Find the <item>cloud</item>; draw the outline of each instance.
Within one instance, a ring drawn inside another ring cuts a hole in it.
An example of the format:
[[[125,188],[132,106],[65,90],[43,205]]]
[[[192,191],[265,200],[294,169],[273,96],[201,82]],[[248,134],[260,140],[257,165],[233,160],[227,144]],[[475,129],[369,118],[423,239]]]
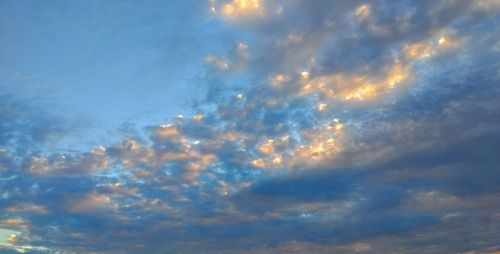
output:
[[[77,129],[76,123],[59,118],[43,110],[36,108],[44,105],[35,99],[24,98],[10,94],[0,94],[0,99],[2,102],[0,105],[0,149],[4,151],[21,155],[25,155],[31,152],[37,152],[44,148],[47,143],[58,141],[71,131]]]
[[[251,17],[257,15],[263,15],[265,10],[264,9],[264,1],[260,0],[240,0],[224,1],[220,1],[210,0],[210,12],[215,13],[220,12],[223,17],[230,19],[242,18],[246,18]]]
[[[311,253],[419,253],[496,252],[499,231],[498,180],[500,137],[498,53],[493,45],[498,42],[495,3],[488,1],[427,1],[391,3],[387,1],[236,1],[209,1],[209,6],[230,29],[243,29],[242,38],[229,45],[225,54],[213,54],[204,58],[207,66],[201,78],[209,91],[205,100],[198,101],[191,112],[161,124],[147,126],[139,133],[125,125],[122,140],[99,145],[89,151],[57,152],[41,149],[51,138],[63,135],[65,128],[54,127],[59,121],[26,108],[9,96],[1,105],[0,136],[0,226],[24,232],[26,246],[45,246],[56,253],[165,253]]]

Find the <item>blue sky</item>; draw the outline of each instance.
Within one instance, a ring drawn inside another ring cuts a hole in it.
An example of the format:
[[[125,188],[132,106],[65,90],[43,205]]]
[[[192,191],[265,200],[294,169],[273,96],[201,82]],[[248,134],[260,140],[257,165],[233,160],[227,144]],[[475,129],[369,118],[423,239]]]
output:
[[[500,2],[496,0],[348,1],[318,0],[181,0],[163,1],[0,1],[0,232],[0,253],[333,253],[498,253],[500,249],[500,110]]]

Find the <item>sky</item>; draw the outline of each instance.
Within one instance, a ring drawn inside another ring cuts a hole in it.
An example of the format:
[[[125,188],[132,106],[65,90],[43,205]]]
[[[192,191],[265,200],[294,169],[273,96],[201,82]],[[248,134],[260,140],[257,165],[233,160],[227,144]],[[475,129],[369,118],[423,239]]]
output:
[[[56,1],[0,1],[0,253],[65,254],[193,253],[224,254],[436,253],[489,254],[500,253],[500,54],[500,0],[363,0],[288,0]]]

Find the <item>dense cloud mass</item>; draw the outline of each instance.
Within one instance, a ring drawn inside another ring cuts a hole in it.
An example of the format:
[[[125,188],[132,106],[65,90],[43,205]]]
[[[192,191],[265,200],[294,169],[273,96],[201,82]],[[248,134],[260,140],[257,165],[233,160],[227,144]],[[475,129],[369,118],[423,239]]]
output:
[[[56,140],[76,133],[77,126],[40,108],[15,94],[0,94],[0,253],[303,253],[500,253],[500,2],[496,0],[350,1],[318,0],[211,0],[203,4],[206,21],[233,31],[224,50],[209,54],[201,62],[205,64],[193,80],[204,95],[192,102],[191,115],[178,115],[167,122],[121,133],[121,139],[102,143],[89,150],[58,150]]]

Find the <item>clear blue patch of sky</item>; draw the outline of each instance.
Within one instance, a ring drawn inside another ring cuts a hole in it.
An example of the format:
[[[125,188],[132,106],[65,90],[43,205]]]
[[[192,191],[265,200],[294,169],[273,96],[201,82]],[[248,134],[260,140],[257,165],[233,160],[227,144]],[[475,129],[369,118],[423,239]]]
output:
[[[208,14],[205,1],[149,1],[145,2],[123,1],[7,1],[0,3],[0,85],[2,91],[42,101],[51,106],[43,105],[54,114],[88,123],[78,136],[98,143],[102,139],[106,139],[109,131],[126,121],[132,121],[139,127],[164,121],[176,115],[189,113],[188,102],[204,91],[195,79],[203,71],[205,55],[212,53],[226,53],[238,39],[237,32],[231,31]]]

